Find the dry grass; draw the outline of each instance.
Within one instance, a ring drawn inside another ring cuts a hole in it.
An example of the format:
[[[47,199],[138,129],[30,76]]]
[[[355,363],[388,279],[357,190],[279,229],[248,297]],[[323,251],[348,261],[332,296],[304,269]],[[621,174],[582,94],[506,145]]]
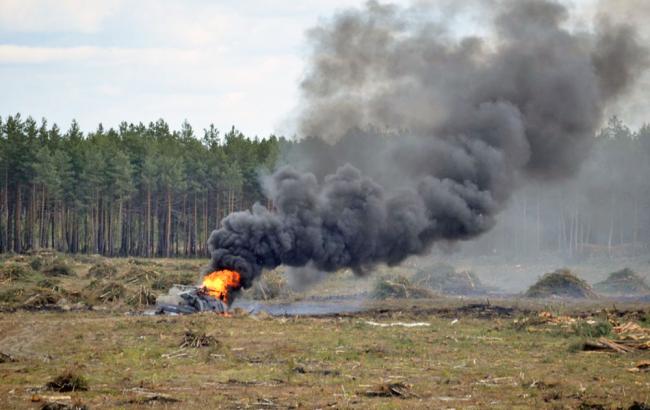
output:
[[[180,317],[133,317],[94,312],[80,313],[27,313],[0,314],[0,350],[17,360],[1,364],[0,400],[7,408],[31,408],[32,388],[42,386],[72,366],[87,379],[89,391],[74,391],[73,398],[93,408],[116,408],[162,403],[177,408],[241,408],[292,407],[315,408],[577,408],[586,403],[626,408],[634,402],[650,402],[650,382],[645,374],[626,371],[644,358],[644,353],[617,354],[571,351],[571,346],[585,339],[571,328],[561,331],[525,330],[514,330],[508,325],[513,319],[504,317],[484,320],[462,315],[460,310],[450,310],[448,314],[434,313],[423,300],[418,310],[396,302],[384,303],[390,311],[329,318],[283,318],[240,316],[226,318],[211,313]],[[426,322],[431,326],[413,327],[381,327],[368,322]],[[178,348],[187,339],[189,346],[210,345],[200,349]]]
[[[144,309],[152,295],[161,293],[176,280],[195,281],[202,261],[111,259],[117,273],[104,279],[87,274],[94,265],[105,263],[102,257],[85,256],[65,259],[73,274],[50,278],[30,268],[30,257],[4,262],[23,266],[26,274],[14,275],[0,287],[0,343],[0,352],[12,359],[0,362],[0,408],[32,408],[59,400],[32,401],[35,395],[46,396],[59,393],[43,390],[46,384],[71,369],[83,376],[90,390],[71,392],[60,408],[74,408],[80,403],[91,408],[315,408],[578,408],[585,404],[627,408],[634,402],[650,402],[650,383],[646,373],[627,371],[648,356],[643,353],[618,354],[582,351],[573,347],[612,331],[605,321],[623,314],[602,300],[586,300],[570,306],[563,300],[547,307],[549,301],[519,300],[491,301],[492,305],[460,308],[471,303],[466,299],[394,299],[369,301],[373,312],[324,318],[251,316],[241,313],[228,318],[209,313],[177,317],[128,316],[124,312]],[[308,292],[317,295],[355,294],[359,280],[347,272],[332,276]],[[596,309],[609,308],[602,316],[579,317],[565,327],[538,320],[539,310],[551,310],[556,317]],[[80,302],[95,306],[96,311],[34,312],[20,309],[29,299],[34,306],[58,306]],[[649,306],[638,305],[634,314],[616,319],[621,323],[629,321],[650,326]],[[408,327],[375,324],[423,322],[430,326]],[[364,279],[369,295],[376,278]]]

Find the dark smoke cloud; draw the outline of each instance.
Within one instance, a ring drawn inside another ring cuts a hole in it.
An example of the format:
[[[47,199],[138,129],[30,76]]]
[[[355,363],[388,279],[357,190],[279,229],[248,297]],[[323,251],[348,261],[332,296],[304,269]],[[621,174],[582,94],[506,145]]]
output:
[[[602,21],[596,33],[573,32],[565,27],[569,14],[565,7],[550,0],[499,1],[491,41],[475,37],[456,38],[442,25],[427,20],[422,13],[369,1],[363,10],[346,11],[308,33],[312,50],[308,73],[302,84],[304,110],[301,121],[302,135],[318,137],[305,144],[298,167],[284,167],[265,179],[264,185],[276,208],[272,212],[257,204],[251,211],[230,214],[209,238],[213,268],[233,268],[243,273],[246,287],[264,270],[283,265],[326,271],[349,268],[362,275],[378,263],[398,264],[411,255],[426,253],[434,243],[474,239],[495,224],[495,217],[521,182],[529,178],[552,180],[574,175],[587,154],[606,105],[628,88],[645,66],[646,56],[631,27]]]

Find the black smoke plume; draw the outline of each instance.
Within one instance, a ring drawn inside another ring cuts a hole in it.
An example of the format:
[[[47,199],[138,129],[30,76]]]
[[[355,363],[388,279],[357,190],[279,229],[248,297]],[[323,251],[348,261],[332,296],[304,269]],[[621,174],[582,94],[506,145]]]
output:
[[[456,38],[420,8],[403,9],[370,1],[363,10],[345,11],[308,33],[312,49],[308,72],[302,86],[304,108],[300,124],[303,135],[316,137],[306,141],[294,167],[287,166],[264,178],[264,187],[275,208],[271,211],[257,204],[250,211],[229,214],[209,239],[213,269],[228,268],[241,272],[246,288],[265,270],[283,265],[329,271],[348,267],[361,275],[380,263],[397,265],[410,255],[425,254],[436,243],[469,240],[489,230],[514,190],[527,179],[553,180],[573,175],[587,154],[607,104],[625,92],[647,63],[645,50],[638,42],[633,27],[600,21],[593,32],[568,29],[569,12],[562,4],[544,0],[490,2],[496,8],[489,36]]]

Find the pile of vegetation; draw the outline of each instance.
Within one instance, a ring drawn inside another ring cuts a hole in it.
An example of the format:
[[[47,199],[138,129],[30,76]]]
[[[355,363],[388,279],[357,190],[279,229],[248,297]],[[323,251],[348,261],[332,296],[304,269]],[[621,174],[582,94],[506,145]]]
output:
[[[33,272],[27,265],[15,262],[5,262],[0,265],[0,282],[21,280],[26,278],[30,276]]]
[[[123,282],[129,284],[150,284],[154,282],[159,279],[162,275],[157,271],[148,268],[144,268],[140,266],[132,266],[129,270],[120,276],[119,279]]]
[[[171,289],[173,285],[177,284],[182,285],[195,285],[197,281],[197,273],[189,272],[184,272],[182,273],[172,273],[162,274],[151,283],[151,288],[155,290],[166,292]]]
[[[646,282],[646,281],[630,268],[623,268],[625,269],[610,273],[608,277],[603,281],[599,282],[594,285],[594,289],[599,292],[612,295],[635,295],[650,294],[650,287]]]
[[[590,285],[585,281],[572,274],[571,270],[565,269],[560,269],[553,272],[547,273],[528,289],[524,296],[532,298],[549,298],[553,297],[570,298],[578,298],[580,299],[596,297]]]
[[[49,264],[42,269],[42,273],[47,276],[70,276],[75,274],[71,266],[65,260],[61,258],[57,258]]]
[[[59,291],[54,290],[46,288],[35,288],[30,292],[30,296],[25,300],[21,303],[23,309],[31,310],[33,309],[37,310],[44,309],[57,305],[57,304],[63,297]]]
[[[260,279],[256,280],[253,286],[243,292],[244,297],[257,300],[269,300],[281,297],[287,297],[291,293],[285,276],[277,270],[272,270],[274,271],[265,272]]]
[[[113,264],[106,261],[102,261],[93,265],[89,270],[88,273],[89,276],[97,278],[110,278],[114,277],[117,273],[117,268]]]
[[[137,307],[141,307],[155,305],[158,295],[149,287],[144,285],[140,285],[137,289],[129,292],[126,299],[127,303],[131,306]]]
[[[46,389],[53,391],[59,392],[63,392],[86,391],[89,389],[89,384],[87,380],[84,376],[80,375],[73,371],[68,371],[60,375],[59,375],[46,384]]]
[[[468,295],[485,293],[487,289],[473,272],[469,271],[456,271],[454,267],[443,263],[440,263],[429,267],[418,270],[412,281],[416,285],[427,288],[440,293],[458,295]]]
[[[386,276],[379,278],[376,282],[371,296],[376,299],[382,299],[395,298],[399,299],[404,298],[428,298],[433,296],[435,294],[428,289],[412,283],[409,279],[401,275],[394,276]]]

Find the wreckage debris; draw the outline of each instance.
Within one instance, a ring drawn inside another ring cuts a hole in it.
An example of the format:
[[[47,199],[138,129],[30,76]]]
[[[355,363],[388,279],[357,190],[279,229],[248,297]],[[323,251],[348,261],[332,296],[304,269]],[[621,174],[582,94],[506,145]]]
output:
[[[553,272],[547,273],[532,286],[528,290],[525,294],[526,297],[535,298],[574,298],[578,299],[595,298],[596,296],[591,287],[587,282],[577,277],[569,269],[560,269]]]
[[[228,311],[228,306],[222,301],[211,296],[200,287],[195,286],[175,285],[169,291],[167,295],[159,296],[156,301],[156,314],[189,314],[201,312],[209,312],[224,313]]]

